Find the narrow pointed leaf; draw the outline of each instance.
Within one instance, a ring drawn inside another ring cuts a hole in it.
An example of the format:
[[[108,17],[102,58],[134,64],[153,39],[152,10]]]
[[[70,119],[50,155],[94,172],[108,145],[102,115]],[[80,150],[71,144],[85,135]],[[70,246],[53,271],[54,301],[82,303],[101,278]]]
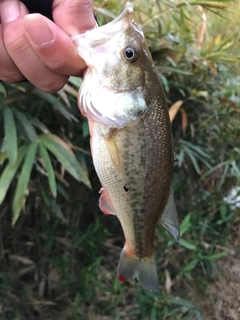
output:
[[[17,148],[17,135],[15,122],[13,113],[11,109],[7,107],[6,106],[3,110],[4,118],[4,129],[6,141],[6,149],[9,159],[12,164],[16,162],[17,158],[18,149]]]
[[[0,155],[0,166],[8,157],[8,156],[7,152],[1,152]]]
[[[22,161],[25,154],[26,154],[27,148],[24,146],[19,149],[17,160],[14,164],[12,164],[9,162],[6,166],[0,178],[0,205],[1,205],[5,198],[6,194],[13,179]]]
[[[191,227],[191,223],[190,221],[191,217],[191,213],[189,213],[189,214],[185,216],[185,217],[181,223],[180,228],[180,236],[181,236]]]
[[[35,159],[36,152],[38,144],[34,142],[29,148],[26,155],[20,175],[18,181],[17,186],[14,197],[13,204],[13,210],[12,225],[16,225],[15,224],[20,214],[20,212],[24,204],[26,196],[26,193],[32,169]]]
[[[48,102],[63,115],[66,119],[70,121],[74,120],[74,121],[78,122],[77,118],[70,112],[68,111],[66,106],[59,100],[53,95],[43,92],[38,89],[35,89],[34,92],[42,99]]]
[[[187,241],[181,238],[179,241],[179,244],[190,250],[195,250],[197,249],[196,246],[191,243],[190,243]]]
[[[72,76],[70,78],[69,76],[68,82],[72,84],[79,89],[82,83],[82,79],[80,77],[76,77]]]
[[[172,123],[175,118],[177,113],[181,107],[183,103],[183,101],[181,100],[176,101],[171,107],[170,107],[168,111],[169,113],[170,122]]]
[[[48,180],[50,189],[54,197],[56,197],[57,193],[56,182],[54,172],[52,165],[51,160],[48,153],[46,148],[45,147],[41,142],[40,144],[40,152],[45,164],[46,170],[48,174]]]
[[[0,93],[3,94],[4,97],[8,96],[7,95],[6,89],[5,88],[3,84],[1,82],[0,84]]]
[[[81,181],[91,189],[91,185],[86,172],[83,167],[78,161],[75,156],[70,147],[61,139],[59,137],[52,134],[44,134],[40,136],[40,140],[48,150],[52,152],[63,166],[76,180]]]
[[[28,137],[31,142],[35,142],[38,138],[37,134],[34,128],[29,120],[23,112],[16,110],[14,110],[14,113],[15,115],[18,119],[22,126]]]

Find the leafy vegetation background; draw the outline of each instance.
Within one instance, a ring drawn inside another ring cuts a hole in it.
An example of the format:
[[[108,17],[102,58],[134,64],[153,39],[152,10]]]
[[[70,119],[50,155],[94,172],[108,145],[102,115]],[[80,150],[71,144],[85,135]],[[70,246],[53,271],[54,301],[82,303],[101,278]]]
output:
[[[157,70],[165,88],[173,124],[176,157],[174,183],[176,203],[181,223],[181,239],[178,245],[160,225],[156,229],[155,246],[161,286],[160,295],[145,291],[134,281],[124,284],[118,282],[115,271],[124,239],[119,222],[115,217],[103,216],[98,207],[98,193],[100,185],[92,164],[89,147],[89,133],[86,119],[81,116],[77,106],[76,98],[81,79],[71,78],[63,90],[54,95],[43,93],[28,83],[10,84],[0,83],[0,318],[5,320],[34,319],[61,319],[65,320],[104,319],[239,319],[240,271],[235,265],[240,265],[240,245],[239,210],[234,199],[230,203],[226,199],[232,189],[239,185],[240,175],[239,163],[240,159],[239,137],[240,133],[239,62],[239,3],[225,0],[219,1],[150,1],[133,1],[135,9],[135,19],[142,25],[150,47]],[[94,1],[94,9],[101,26],[111,20],[123,10],[126,1],[100,1]],[[218,293],[229,289],[231,277],[218,290],[208,291],[221,278],[226,267],[234,272],[234,288],[228,302]],[[222,304],[219,308],[219,298]]]

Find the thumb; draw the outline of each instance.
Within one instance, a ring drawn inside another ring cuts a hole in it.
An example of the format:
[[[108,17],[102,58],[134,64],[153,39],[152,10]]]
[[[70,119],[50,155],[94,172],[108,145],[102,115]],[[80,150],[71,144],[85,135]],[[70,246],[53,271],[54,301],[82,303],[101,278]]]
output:
[[[53,0],[52,10],[53,18],[55,23],[70,36],[76,34],[85,32],[87,30],[92,29],[96,26],[96,22],[93,13],[92,4],[92,0]]]

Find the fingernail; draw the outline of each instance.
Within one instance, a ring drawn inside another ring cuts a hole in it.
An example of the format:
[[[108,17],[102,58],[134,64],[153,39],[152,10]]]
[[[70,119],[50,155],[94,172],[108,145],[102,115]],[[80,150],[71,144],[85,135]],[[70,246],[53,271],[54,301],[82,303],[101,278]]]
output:
[[[48,25],[44,20],[44,17],[39,14],[30,14],[26,16],[25,16],[23,20],[24,25],[25,29],[30,41],[34,43],[36,47],[40,48],[41,47],[49,45],[49,44],[54,42],[54,37],[52,32]]]
[[[20,15],[20,8],[19,1],[13,0],[7,0],[9,1],[4,1],[1,5],[1,22],[4,23],[2,24],[11,22],[17,19]]]

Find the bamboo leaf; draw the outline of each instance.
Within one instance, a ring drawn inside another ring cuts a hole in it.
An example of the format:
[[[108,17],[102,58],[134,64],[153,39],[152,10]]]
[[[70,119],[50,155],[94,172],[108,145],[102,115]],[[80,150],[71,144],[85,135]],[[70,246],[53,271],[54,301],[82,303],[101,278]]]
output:
[[[50,132],[46,125],[41,121],[37,118],[33,117],[31,117],[31,123],[40,130],[44,133],[48,133]]]
[[[71,76],[68,80],[68,82],[69,82],[79,89],[82,83],[82,79],[79,77],[75,77]]]
[[[0,166],[8,157],[8,156],[7,152],[1,152],[0,155]]]
[[[228,8],[229,6],[229,5],[224,3],[213,1],[204,1],[199,0],[201,1],[197,1],[183,2],[178,4],[177,7],[180,7],[188,5],[198,5],[209,8],[224,9]]]
[[[16,225],[15,224],[20,214],[20,212],[24,204],[26,196],[26,192],[28,185],[32,169],[35,159],[35,157],[38,145],[37,143],[33,143],[29,148],[26,155],[20,175],[18,181],[17,186],[14,197],[13,204],[13,210],[12,225]]]
[[[46,148],[45,147],[41,142],[40,144],[40,152],[45,164],[46,169],[48,174],[48,180],[50,189],[54,197],[56,197],[57,193],[56,182],[54,172],[52,165],[51,160],[48,153]]]
[[[44,134],[40,136],[40,140],[48,150],[52,152],[63,166],[76,180],[81,181],[87,186],[91,189],[91,186],[86,170],[84,170],[83,166],[78,162],[74,154],[71,149],[62,139],[55,135],[51,134]]]
[[[194,168],[199,175],[201,174],[201,172],[198,164],[196,158],[191,154],[193,153],[188,153],[188,155],[192,162]]]
[[[1,82],[0,85],[0,93],[2,93],[5,98],[7,96],[7,92],[3,84]]]
[[[68,111],[64,104],[61,103],[55,96],[41,91],[37,89],[34,89],[34,92],[42,99],[48,102],[62,114],[66,119],[70,121],[74,120],[74,121],[78,122],[78,120],[72,113]]]
[[[6,166],[0,178],[0,205],[1,205],[5,198],[6,194],[13,179],[22,161],[25,154],[26,154],[27,148],[24,146],[19,149],[18,156],[16,162],[12,164],[9,162]]]
[[[3,110],[4,120],[4,129],[6,140],[6,149],[9,159],[12,164],[16,162],[17,158],[18,151],[17,144],[17,137],[16,126],[13,113],[11,109],[7,107],[6,106]]]
[[[14,113],[15,115],[19,120],[28,137],[31,142],[35,142],[38,138],[37,134],[34,128],[31,123],[23,112],[16,110],[14,110]]]
[[[169,84],[167,78],[163,74],[159,72],[158,74],[160,79],[161,79],[161,81],[166,92],[169,92],[170,88],[169,90]]]

